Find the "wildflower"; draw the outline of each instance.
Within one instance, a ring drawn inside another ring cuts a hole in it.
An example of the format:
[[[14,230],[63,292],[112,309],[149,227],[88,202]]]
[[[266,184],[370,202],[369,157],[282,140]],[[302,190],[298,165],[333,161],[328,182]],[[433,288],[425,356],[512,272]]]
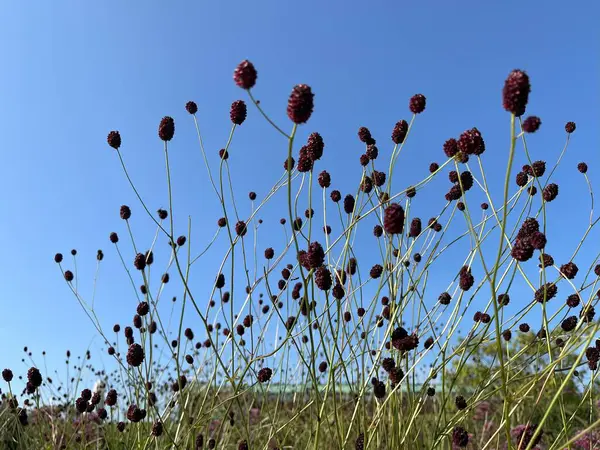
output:
[[[144,359],[144,350],[139,344],[135,343],[131,345],[128,350],[126,358],[129,365],[134,366],[132,367],[137,367],[141,365]]]
[[[580,301],[579,295],[577,294],[573,294],[569,295],[566,301],[567,306],[571,308],[577,307],[579,305]]]
[[[168,116],[164,116],[159,125],[158,132],[159,138],[164,141],[169,141],[174,137],[175,126],[173,118]]]
[[[145,269],[147,263],[145,254],[139,253],[135,257],[134,261],[134,265],[136,269],[140,270],[144,270],[144,267]]]
[[[355,442],[355,450],[364,450],[364,433],[360,433],[357,438]]]
[[[578,267],[572,262],[568,262],[570,263],[565,264],[560,267],[560,271],[563,276],[568,279],[574,279],[578,272]]]
[[[121,137],[119,132],[117,131],[112,131],[108,133],[107,139],[108,145],[113,148],[118,150],[120,148],[121,144]]]
[[[565,126],[565,128],[566,132],[570,134],[574,132],[576,128],[576,126],[575,122],[567,122]]]
[[[541,250],[546,246],[547,242],[546,236],[541,232],[537,231],[533,233],[532,234],[529,239],[529,243],[534,249]]]
[[[380,187],[384,185],[386,180],[386,174],[383,172],[377,171],[373,171],[371,178],[376,186]]]
[[[561,324],[561,328],[566,332],[572,331],[577,325],[577,317],[575,316],[568,316]]]
[[[529,116],[523,121],[522,126],[523,131],[527,133],[532,133],[536,132],[539,128],[541,124],[541,121],[539,117],[535,116]]]
[[[462,410],[466,408],[467,407],[467,403],[463,396],[460,396],[460,395],[455,398],[455,404],[457,408],[457,409]]]
[[[520,239],[518,238],[515,242],[515,244],[512,249],[511,252],[512,257],[518,261],[523,262],[527,261],[533,256],[534,248],[527,239]]]
[[[371,268],[370,273],[371,278],[376,279],[380,277],[383,271],[383,267],[381,265],[377,264],[376,264]]]
[[[301,124],[308,121],[313,111],[314,105],[314,95],[312,92],[310,87],[304,84],[299,84],[294,87],[288,101],[287,114],[291,121],[297,124]]]
[[[528,75],[524,71],[518,70],[513,70],[509,75],[505,82],[503,89],[503,105],[504,109],[517,116],[522,116],[525,112],[529,94],[531,89]]]
[[[459,280],[459,285],[462,290],[467,291],[473,286],[474,282],[474,277],[472,276],[470,268],[467,266],[463,266],[460,271]]]
[[[270,380],[272,375],[272,371],[270,368],[266,367],[261,369],[260,369],[257,376],[258,380],[260,383],[264,383]]]
[[[546,171],[546,163],[543,161],[534,161],[531,165],[531,175],[535,177],[541,177]]]
[[[498,295],[497,299],[500,306],[504,306],[508,305],[510,301],[510,297],[508,293],[504,293],[499,295]]]
[[[404,210],[400,204],[394,203],[386,208],[384,212],[384,227],[385,231],[389,234],[399,234],[403,232],[405,216]]]
[[[408,131],[408,124],[405,120],[401,120],[395,124],[392,134],[392,140],[395,144],[399,144],[403,143]]]
[[[27,375],[28,381],[36,388],[40,387],[42,384],[43,380],[41,374],[37,368],[33,367],[32,367],[28,370]]]
[[[253,64],[249,60],[244,60],[238,65],[234,71],[233,78],[237,86],[241,87],[243,89],[248,90],[252,88],[255,84],[257,79],[257,72]]]
[[[245,235],[247,231],[247,227],[244,221],[238,221],[235,226],[235,230],[237,235],[239,236],[243,236]]]
[[[469,436],[466,430],[460,426],[456,426],[453,430],[452,436],[452,440],[453,444],[459,447],[466,447],[468,444],[469,440]]]
[[[344,198],[344,210],[347,214],[351,214],[354,210],[355,204],[355,200],[353,196],[349,194]]]
[[[318,182],[321,188],[329,188],[331,183],[331,179],[330,175],[327,171],[323,171],[319,174],[318,178]]]
[[[232,122],[236,125],[241,125],[245,121],[247,114],[247,108],[245,102],[241,100],[237,100],[232,103],[230,111],[230,118]]]
[[[399,384],[404,377],[404,373],[402,369],[400,367],[396,367],[389,372],[389,377],[392,387],[394,387]]]
[[[443,305],[447,305],[450,303],[451,299],[451,297],[449,293],[448,292],[444,292],[438,297],[438,301]]]
[[[2,372],[2,377],[5,382],[9,383],[12,381],[13,377],[13,372],[9,369],[4,369]]]
[[[186,111],[190,114],[193,115],[197,113],[198,109],[197,105],[196,103],[192,101],[188,101],[185,106]]]
[[[475,155],[479,156],[485,152],[485,143],[483,139],[479,130],[475,127],[465,131],[461,134],[457,143],[458,150],[464,154],[469,155]]]
[[[421,113],[425,110],[426,102],[426,97],[421,94],[417,94],[412,97],[411,98],[409,102],[409,108],[413,114],[419,114]]]
[[[444,152],[448,158],[454,157],[459,151],[458,147],[458,143],[455,138],[450,138],[444,143],[443,148]]]
[[[374,145],[368,145],[367,148],[365,155],[367,156],[369,160],[373,160],[377,159],[378,155],[378,148]]]
[[[378,381],[374,384],[374,394],[376,398],[380,399],[384,398],[386,394],[386,390],[384,382]]]
[[[527,174],[523,172],[519,172],[516,176],[516,184],[520,187],[524,187],[528,182],[528,178]]]
[[[546,253],[540,255],[539,259],[540,261],[539,267],[542,268],[542,263],[544,267],[550,267],[554,265],[554,260],[552,256]]]
[[[163,423],[158,420],[156,420],[153,425],[152,428],[151,432],[152,436],[156,437],[160,437],[162,435],[163,431]]]
[[[535,300],[541,303],[551,299],[556,296],[558,289],[556,284],[548,282],[541,287],[536,291],[534,296]]]
[[[536,446],[540,441],[544,432],[540,432],[537,437],[533,440],[533,435],[534,435],[538,427],[536,424],[526,425],[518,425],[510,431],[511,435],[516,441],[518,450],[524,450],[527,448],[532,448]]]
[[[110,390],[109,390],[106,396],[105,401],[104,403],[108,406],[115,406],[117,402],[117,394],[116,390],[112,389]]]
[[[373,139],[369,129],[365,127],[360,127],[358,131],[358,136],[360,141],[368,145],[373,145],[375,144],[375,140]]]
[[[378,238],[382,236],[383,234],[383,228],[379,225],[375,225],[373,229],[373,235]]]
[[[410,237],[415,238],[421,234],[422,228],[421,221],[422,220],[417,217],[415,217],[410,223],[410,230],[408,234]]]
[[[122,205],[120,208],[120,217],[124,220],[128,220],[131,216],[131,209],[126,205]]]
[[[302,173],[308,172],[313,169],[313,162],[308,151],[308,147],[302,146],[299,152],[298,167],[298,171]]]
[[[145,415],[142,411],[143,410],[139,409],[137,405],[133,404],[131,404],[128,408],[126,415],[127,419],[132,422],[136,423],[141,421]]]
[[[325,253],[321,245],[316,241],[310,244],[307,251],[306,256],[306,260],[310,269],[316,269],[323,265],[324,260],[325,256]]]
[[[389,358],[384,358],[382,361],[382,368],[388,373],[395,368],[395,362],[393,358],[391,358],[387,357]]]
[[[343,299],[345,292],[343,286],[341,286],[338,282],[334,287],[332,291],[332,293],[333,297],[339,300]]]

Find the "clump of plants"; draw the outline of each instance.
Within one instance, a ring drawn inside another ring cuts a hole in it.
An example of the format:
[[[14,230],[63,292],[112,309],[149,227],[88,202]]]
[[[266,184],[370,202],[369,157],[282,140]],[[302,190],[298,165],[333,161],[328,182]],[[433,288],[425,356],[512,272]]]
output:
[[[52,379],[43,364],[36,364],[26,347],[31,366],[20,383],[8,368],[1,373],[5,383],[0,410],[0,437],[4,448],[114,448],[247,449],[321,448],[357,449],[589,449],[599,445],[596,377],[600,353],[595,307],[599,299],[600,260],[584,242],[595,239],[594,196],[585,161],[573,169],[573,183],[588,189],[591,204],[589,222],[582,227],[580,244],[568,255],[561,246],[561,231],[549,227],[548,210],[569,207],[553,177],[577,127],[570,121],[565,126],[565,144],[555,161],[535,146],[535,133],[541,133],[541,118],[526,114],[531,87],[528,74],[518,69],[509,73],[499,97],[506,114],[507,145],[487,142],[476,123],[441,142],[428,167],[414,167],[421,180],[405,186],[395,173],[402,153],[411,152],[411,134],[418,131],[419,116],[428,112],[424,94],[410,96],[407,109],[385,137],[374,136],[366,126],[358,128],[355,148],[342,150],[327,146],[327,130],[312,130],[310,120],[319,98],[305,83],[292,87],[286,110],[290,123],[276,123],[254,96],[258,78],[254,64],[245,60],[234,70],[234,81],[247,98],[230,104],[231,130],[221,149],[205,149],[198,105],[190,100],[184,108],[194,124],[209,186],[203,196],[212,197],[221,210],[219,217],[190,217],[174,209],[172,150],[177,149],[175,118],[167,116],[159,120],[157,148],[162,144],[168,205],[161,208],[139,191],[126,166],[128,134],[110,130],[106,140],[139,202],[119,207],[120,229],[106,232],[111,251],[96,252],[98,269],[108,261],[121,265],[132,289],[127,293],[132,319],[126,324],[96,315],[93,298],[86,298],[80,288],[76,250],[53,256],[68,287],[95,328],[110,363],[96,367],[90,351],[77,360],[67,352],[68,375],[65,380]],[[273,184],[267,192],[239,194],[230,168],[247,160],[234,145],[246,120],[265,120],[280,138],[280,172],[259,175]],[[496,193],[490,187],[485,157],[491,152],[505,159],[503,187]],[[323,167],[322,158],[327,152],[356,161],[354,174]],[[152,241],[139,240],[133,230],[143,224],[156,230]],[[210,236],[194,233],[199,220],[215,229]],[[587,269],[582,264],[585,258],[594,260]]]

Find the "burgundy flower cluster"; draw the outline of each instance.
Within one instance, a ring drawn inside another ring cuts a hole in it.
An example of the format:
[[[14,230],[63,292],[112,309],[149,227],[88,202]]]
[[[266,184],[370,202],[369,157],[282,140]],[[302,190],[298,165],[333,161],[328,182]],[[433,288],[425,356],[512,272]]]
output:
[[[534,218],[527,218],[522,225],[518,233],[511,252],[512,257],[518,261],[523,262],[527,261],[533,256],[534,250],[543,250],[547,242],[546,237],[543,233],[539,231],[539,222]]]

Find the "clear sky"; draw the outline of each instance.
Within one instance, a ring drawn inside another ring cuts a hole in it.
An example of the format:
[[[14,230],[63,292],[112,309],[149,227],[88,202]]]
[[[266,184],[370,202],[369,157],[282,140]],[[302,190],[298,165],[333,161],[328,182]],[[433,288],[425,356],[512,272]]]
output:
[[[154,233],[122,174],[116,154],[106,144],[107,131],[119,129],[123,139],[122,152],[137,185],[153,209],[167,206],[162,146],[155,133],[162,115],[174,116],[177,130],[171,147],[178,229],[184,234],[188,213],[193,216],[198,251],[213,234],[219,211],[205,174],[191,119],[183,108],[187,100],[196,100],[207,149],[212,159],[228,139],[230,103],[247,95],[232,82],[232,71],[243,58],[253,61],[260,75],[254,93],[277,122],[290,129],[284,108],[292,85],[309,83],[315,93],[315,112],[308,125],[300,127],[300,140],[318,130],[326,141],[325,155],[317,170],[330,169],[334,186],[346,192],[345,173],[361,174],[357,159],[363,150],[355,135],[359,126],[368,126],[379,142],[387,142],[397,120],[410,119],[407,100],[417,92],[427,96],[427,110],[419,117],[397,173],[398,188],[422,179],[431,161],[443,162],[442,142],[476,125],[487,141],[486,165],[491,168],[490,181],[496,188],[503,174],[508,145],[509,115],[501,108],[501,87],[509,71],[517,67],[527,70],[533,83],[528,112],[542,117],[542,129],[530,139],[531,150],[538,159],[555,160],[563,147],[565,121],[575,121],[578,127],[556,178],[561,187],[561,203],[553,213],[559,227],[568,227],[573,214],[585,221],[589,200],[584,182],[574,170],[580,160],[588,161],[592,180],[598,179],[600,44],[597,24],[600,8],[597,2],[520,1],[486,2],[229,1],[174,2],[70,1],[3,2],[0,8],[0,128],[2,132],[0,187],[4,216],[0,224],[0,315],[0,364],[19,371],[23,345],[31,347],[38,362],[41,350],[49,352],[50,364],[60,363],[67,348],[81,355],[96,334],[68,289],[52,259],[55,252],[78,248],[79,285],[88,298],[92,291],[96,250],[103,249],[106,256],[98,282],[96,308],[105,326],[131,319],[134,304],[117,258],[107,239],[110,231],[126,232],[118,213],[120,204],[131,204],[135,231],[149,244]],[[232,148],[232,172],[243,210],[250,211],[245,192],[255,190],[260,198],[280,175],[285,152],[281,139],[251,107],[246,122],[241,127]],[[583,222],[574,237],[562,236],[552,252],[558,254],[563,243],[571,250],[585,227]],[[424,201],[443,205],[443,190],[424,192]],[[273,208],[261,218],[273,222],[284,214]],[[261,250],[270,245],[269,236],[261,236]],[[517,167],[526,162],[522,153],[516,158]],[[213,264],[204,277],[213,280]]]

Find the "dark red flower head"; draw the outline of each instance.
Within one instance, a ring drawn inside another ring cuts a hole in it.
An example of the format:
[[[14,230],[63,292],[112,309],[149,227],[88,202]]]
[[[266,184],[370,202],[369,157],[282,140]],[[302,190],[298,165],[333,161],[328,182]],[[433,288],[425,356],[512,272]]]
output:
[[[482,154],[485,150],[485,143],[478,129],[475,127],[462,133],[457,143],[458,149],[463,153],[469,155],[473,154],[478,156]]]
[[[462,290],[467,291],[473,286],[474,282],[474,278],[469,267],[467,266],[463,266],[460,271],[459,276],[459,285]]]
[[[324,142],[322,137],[318,132],[314,132],[309,136],[308,141],[306,146],[308,150],[308,154],[311,160],[314,161],[318,160],[322,157],[324,148]]]
[[[131,209],[126,205],[122,205],[120,208],[120,217],[124,220],[128,220],[131,216]]]
[[[295,123],[298,124],[306,123],[309,119],[313,111],[314,105],[314,95],[308,85],[300,84],[293,88],[288,101],[287,113],[289,118]]]
[[[443,148],[444,152],[448,158],[454,157],[459,151],[458,147],[458,143],[455,138],[450,138],[444,143]]]
[[[244,60],[238,65],[234,71],[233,78],[237,86],[247,90],[252,88],[255,84],[257,79],[257,72],[253,64],[249,60]]]
[[[270,380],[272,375],[272,371],[269,367],[265,367],[261,369],[260,369],[257,376],[258,380],[260,383],[264,383]]]
[[[535,116],[529,116],[523,121],[522,126],[523,131],[527,133],[533,133],[537,131],[541,125],[541,120],[539,117]]]
[[[399,234],[403,232],[405,218],[405,214],[404,210],[400,204],[394,203],[386,208],[384,212],[384,227],[385,231],[389,234]]]
[[[245,102],[241,100],[237,100],[232,103],[230,111],[230,118],[232,122],[237,125],[241,125],[245,121],[247,114],[247,108]]]
[[[469,440],[469,436],[467,432],[464,428],[458,426],[453,429],[452,437],[452,441],[455,446],[460,447],[466,447],[468,444]]]
[[[528,75],[524,71],[518,70],[513,70],[509,75],[505,82],[503,89],[503,105],[504,109],[518,116],[522,116],[525,112],[529,94],[531,89]]]
[[[401,120],[395,124],[392,134],[392,140],[395,144],[399,144],[403,143],[408,131],[408,124],[405,120]]]
[[[190,114],[195,115],[198,110],[197,104],[196,103],[192,101],[188,101],[185,106],[187,112]]]
[[[139,344],[135,343],[131,345],[128,350],[126,358],[129,365],[134,366],[132,367],[137,367],[141,365],[144,359],[144,350]]]
[[[8,383],[12,381],[13,377],[13,372],[9,369],[4,369],[2,372],[2,377],[4,380],[4,381]]]
[[[425,110],[426,104],[426,99],[424,95],[420,94],[417,94],[412,97],[411,98],[409,102],[409,107],[412,113],[417,114],[421,113]]]
[[[121,145],[121,137],[119,132],[117,131],[112,131],[108,134],[107,139],[108,145],[115,149],[119,149]]]
[[[318,182],[321,188],[328,188],[330,187],[331,179],[330,175],[327,171],[323,171],[319,174],[318,178]]]
[[[552,184],[549,184],[545,187],[544,188],[542,192],[543,199],[547,202],[553,201],[557,196],[559,191],[558,187],[559,186],[554,183],[550,183]]]
[[[245,235],[247,231],[247,227],[244,221],[238,221],[235,226],[236,235],[243,236]]]
[[[374,143],[374,139],[373,139],[369,129],[365,127],[360,127],[358,131],[358,136],[360,141],[368,145],[372,144]]]
[[[36,388],[41,386],[43,381],[42,376],[38,369],[34,367],[32,367],[28,370],[27,374],[28,382]]]
[[[570,134],[574,132],[576,128],[576,126],[575,122],[567,122],[567,124],[565,126],[565,131]]]
[[[166,115],[160,122],[158,130],[158,134],[161,140],[165,141],[169,141],[173,138],[175,130],[175,126],[173,118]]]

